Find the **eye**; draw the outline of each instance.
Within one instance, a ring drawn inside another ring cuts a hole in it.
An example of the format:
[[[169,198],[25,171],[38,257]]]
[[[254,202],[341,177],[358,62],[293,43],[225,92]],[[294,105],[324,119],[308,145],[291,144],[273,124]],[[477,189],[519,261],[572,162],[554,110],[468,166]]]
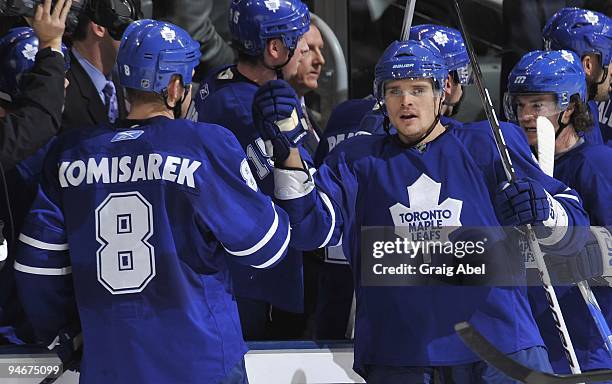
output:
[[[402,96],[403,93],[401,89],[399,88],[391,88],[387,90],[387,94],[390,96],[392,96],[397,97]]]

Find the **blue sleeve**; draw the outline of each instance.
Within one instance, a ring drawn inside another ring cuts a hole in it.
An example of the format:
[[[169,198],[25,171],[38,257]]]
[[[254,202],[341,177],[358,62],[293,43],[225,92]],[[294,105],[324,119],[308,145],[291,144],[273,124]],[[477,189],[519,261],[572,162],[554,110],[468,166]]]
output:
[[[56,175],[57,167],[53,158],[47,158],[44,164],[42,179],[34,202],[23,226],[16,249],[15,276],[19,297],[28,318],[33,327],[38,340],[47,344],[51,342],[61,329],[78,320],[72,284],[72,270],[67,239],[61,207],[59,186]]]
[[[604,151],[605,156],[594,156],[584,160],[584,165],[580,169],[576,176],[579,181],[576,185],[585,186],[578,191],[584,202],[585,209],[589,214],[591,225],[600,226],[612,226],[612,200],[611,196],[612,188],[612,150],[606,150],[610,148],[602,145],[598,147]]]
[[[203,220],[207,226],[229,254],[235,256],[237,262],[259,268],[267,268],[276,264],[285,256],[290,239],[289,219],[284,211],[273,203],[271,199],[259,191],[243,151],[234,135],[227,130],[219,131],[220,138],[215,141],[215,146],[207,153],[210,169],[206,169],[208,182],[202,194],[201,208]]]
[[[578,193],[561,182],[547,175],[541,170],[534,157],[520,128],[508,123],[502,123],[504,138],[518,179],[528,177],[540,183],[552,198],[554,203],[559,203],[568,215],[567,230],[561,238],[551,241],[540,241],[543,251],[563,255],[573,255],[583,248],[587,234],[586,229],[589,225],[589,220]],[[498,184],[506,180],[501,159],[496,160],[496,172]]]

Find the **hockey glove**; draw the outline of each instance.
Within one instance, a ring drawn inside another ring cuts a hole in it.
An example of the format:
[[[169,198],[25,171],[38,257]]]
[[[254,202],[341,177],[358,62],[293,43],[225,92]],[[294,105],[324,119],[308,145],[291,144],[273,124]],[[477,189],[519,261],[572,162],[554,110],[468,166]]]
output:
[[[498,186],[494,200],[495,211],[498,219],[503,226],[517,226],[540,223],[548,219],[550,215],[550,205],[547,194],[542,186],[532,179],[527,178],[518,180],[514,183],[504,182]]]
[[[584,248],[579,254],[574,257],[569,257],[550,255],[544,255],[547,263],[553,284],[571,284],[590,279],[596,279],[602,285],[612,286],[612,236],[608,230],[604,227],[599,227],[591,226],[589,233],[589,238]]]
[[[297,96],[292,87],[285,80],[272,80],[261,86],[255,94],[253,104],[253,117],[255,126],[265,143],[268,156],[272,157],[277,164],[282,163],[289,155],[290,148],[296,148],[307,134],[307,125],[303,120],[303,112]]]

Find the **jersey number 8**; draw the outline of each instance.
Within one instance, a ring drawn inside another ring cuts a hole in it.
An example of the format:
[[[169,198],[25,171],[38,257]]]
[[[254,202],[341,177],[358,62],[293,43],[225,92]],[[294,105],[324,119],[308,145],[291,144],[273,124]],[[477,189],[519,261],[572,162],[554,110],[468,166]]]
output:
[[[137,293],[142,291],[155,275],[155,260],[154,247],[146,241],[153,235],[153,212],[151,204],[138,192],[129,192],[125,193],[111,193],[106,198],[96,209],[96,235],[98,242],[103,245],[97,250],[97,279],[111,294],[118,294]]]

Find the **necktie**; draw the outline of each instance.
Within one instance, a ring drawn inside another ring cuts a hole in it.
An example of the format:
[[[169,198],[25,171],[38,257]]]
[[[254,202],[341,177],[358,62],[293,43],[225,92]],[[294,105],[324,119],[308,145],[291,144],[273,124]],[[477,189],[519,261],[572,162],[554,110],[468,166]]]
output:
[[[104,95],[104,99],[108,118],[110,123],[114,123],[118,116],[118,105],[116,93],[116,89],[114,84],[112,81],[108,81],[105,86],[103,90]]]

